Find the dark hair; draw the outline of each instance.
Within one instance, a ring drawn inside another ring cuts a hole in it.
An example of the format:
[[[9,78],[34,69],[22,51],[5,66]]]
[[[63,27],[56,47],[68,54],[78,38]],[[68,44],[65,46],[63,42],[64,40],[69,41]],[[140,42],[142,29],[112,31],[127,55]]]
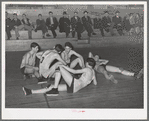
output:
[[[94,68],[96,63],[94,59],[92,58],[87,58],[86,61],[92,68]]]
[[[66,42],[65,44],[65,48],[67,46],[71,48],[72,49],[73,49],[73,45],[69,42]]]
[[[67,15],[67,12],[65,11],[64,10],[63,15]]]
[[[83,13],[85,14],[86,12],[88,15],[88,11],[84,11]]]
[[[38,51],[40,51],[40,47],[37,43],[33,42],[34,43],[31,43],[30,47],[33,48],[37,47],[38,45]]]
[[[25,15],[26,17],[26,14],[22,14],[22,16]]]
[[[17,16],[17,13],[12,14],[15,15]]]
[[[63,51],[65,49],[61,46],[63,45],[58,44],[56,44],[54,48],[60,55]]]
[[[49,13],[50,15],[52,13],[53,14],[52,10],[51,12],[50,10]]]
[[[106,13],[109,14],[109,12],[108,11],[104,11],[105,15]]]
[[[94,68],[96,63],[94,59],[92,58],[87,58],[86,61],[88,64],[89,65],[93,68]]]
[[[74,14],[77,13],[78,14],[77,10],[76,12],[75,10]]]
[[[42,16],[42,14],[38,14],[38,18],[40,16]]]

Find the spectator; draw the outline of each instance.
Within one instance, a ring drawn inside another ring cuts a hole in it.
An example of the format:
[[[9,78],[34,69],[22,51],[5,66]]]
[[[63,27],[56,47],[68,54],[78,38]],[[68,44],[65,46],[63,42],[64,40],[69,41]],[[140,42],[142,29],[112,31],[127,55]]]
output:
[[[109,12],[107,11],[104,12],[104,17],[102,18],[103,26],[104,30],[107,32],[111,31],[110,32],[112,37],[114,35],[113,28],[113,24],[110,17],[109,16]]]
[[[51,30],[52,33],[54,38],[56,38],[57,35],[55,31],[58,25],[58,21],[57,21],[56,17],[53,16],[53,12],[51,10],[49,13],[49,16],[46,20],[46,24],[49,30]]]
[[[47,33],[46,36],[50,36],[48,33],[48,28],[47,30],[46,24],[43,18],[42,19],[42,14],[40,14],[39,13],[38,18],[36,21],[36,26],[37,24],[35,31],[36,33],[38,29],[39,30],[42,30],[42,35],[44,39],[45,37],[45,33]]]
[[[92,24],[91,18],[88,16],[88,12],[86,11],[84,11],[84,16],[82,17],[82,21],[86,31],[88,32],[88,37],[91,37],[91,33],[93,33]]]
[[[10,32],[12,28],[11,20],[8,16],[8,13],[6,11],[6,28],[7,40],[10,40],[11,36],[12,37]]]
[[[126,14],[126,15],[123,20],[123,29],[127,32],[129,32],[132,27],[129,20],[129,14]]]
[[[17,18],[17,14],[15,12],[13,15],[12,26],[15,31],[16,39],[19,40],[19,36],[20,36],[18,32],[18,27],[22,26],[21,25],[21,21]]]
[[[60,18],[59,23],[60,32],[65,32],[66,33],[66,37],[68,37],[70,32],[70,21],[68,17],[67,18],[67,13],[65,12],[63,12],[63,17]]]
[[[78,12],[74,12],[74,15],[71,19],[72,33],[72,37],[74,38],[76,31],[77,33],[78,40],[82,39],[81,38],[81,33],[83,29],[83,25],[82,25],[80,17],[78,17]]]
[[[94,29],[100,29],[102,37],[104,37],[103,24],[102,20],[101,15],[97,15],[96,18],[93,19],[94,23]]]
[[[115,16],[113,16],[112,21],[114,23],[113,27],[116,28],[120,36],[124,35],[123,34],[123,30],[122,19],[119,15],[119,13],[121,12],[117,11],[115,12]]]

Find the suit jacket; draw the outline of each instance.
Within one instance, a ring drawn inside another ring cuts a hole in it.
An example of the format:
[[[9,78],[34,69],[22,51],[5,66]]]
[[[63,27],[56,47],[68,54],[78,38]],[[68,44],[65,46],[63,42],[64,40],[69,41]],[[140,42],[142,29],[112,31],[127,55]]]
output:
[[[108,27],[110,26],[107,24],[112,22],[110,17],[108,16],[106,17],[105,15],[102,19],[102,23],[104,28]]]
[[[46,24],[43,18],[42,20],[38,19],[37,19],[36,22],[37,26],[46,26]]]
[[[118,19],[115,15],[113,18],[112,16],[112,23],[113,21],[114,25],[121,24],[122,26],[122,19],[119,15]]]
[[[70,31],[70,22],[69,18],[61,17],[59,20],[59,30],[60,28],[59,32],[64,32],[69,33]]]
[[[12,26],[14,29],[14,26],[20,26],[21,25],[21,21],[19,19],[15,20],[14,19],[10,22],[12,22]]]
[[[4,21],[6,21],[6,28],[9,28],[7,27],[12,28],[12,23],[10,18],[8,18]]]
[[[51,26],[53,28],[51,29],[56,29],[58,25],[58,22],[56,17],[53,17],[53,24],[54,22],[53,26],[51,23],[51,19],[48,17],[46,20],[46,24],[50,30]]]
[[[101,18],[95,18],[93,19],[94,23],[94,29],[98,29],[103,28],[103,23]]]
[[[80,17],[77,16],[77,20],[74,15],[71,19],[72,32],[73,31],[75,31],[81,33],[85,30],[84,29],[83,24],[82,25]]]
[[[87,18],[84,16],[82,18],[83,25],[87,31],[87,32],[92,33],[93,31],[92,26],[92,22],[90,17],[88,15]]]

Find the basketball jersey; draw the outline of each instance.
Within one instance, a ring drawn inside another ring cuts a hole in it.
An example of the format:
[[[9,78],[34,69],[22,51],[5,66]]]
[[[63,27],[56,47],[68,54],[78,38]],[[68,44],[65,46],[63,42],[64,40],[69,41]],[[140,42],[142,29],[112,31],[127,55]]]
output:
[[[53,54],[56,53],[56,52],[52,50],[48,50],[44,52],[41,57],[39,67],[39,74],[44,76],[44,73],[46,73],[50,66],[53,61],[53,59],[51,59]]]
[[[87,79],[85,78],[87,73],[83,73],[80,78],[81,79],[74,79],[74,93],[85,87],[92,82],[93,79],[95,78],[93,74],[93,76],[91,79]],[[92,74],[94,70],[91,70],[92,72]]]

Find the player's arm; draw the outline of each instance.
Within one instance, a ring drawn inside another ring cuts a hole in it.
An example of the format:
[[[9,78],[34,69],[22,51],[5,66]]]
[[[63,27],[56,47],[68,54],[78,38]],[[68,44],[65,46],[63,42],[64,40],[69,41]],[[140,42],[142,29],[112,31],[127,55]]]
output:
[[[100,59],[99,60],[100,64],[105,64],[106,65],[109,61],[110,60]]]
[[[65,56],[63,51],[61,54],[61,58],[64,60],[65,60]]]
[[[82,64],[82,68],[86,67],[85,66],[83,57],[79,54],[74,51],[72,51],[72,55],[76,55],[77,57],[81,59]]]
[[[44,52],[38,52],[36,55],[37,58],[41,59],[41,57]]]
[[[65,65],[67,65],[65,61],[61,58],[59,54],[55,54],[54,56],[56,57],[54,58],[61,62]]]
[[[96,85],[97,85],[97,81],[94,69],[93,72],[93,84]]]
[[[92,53],[90,51],[88,57],[91,58],[95,59],[94,58],[94,57]]]
[[[84,69],[75,70],[68,67],[69,66],[60,65],[60,67],[62,67],[66,69],[68,71],[74,74],[78,74],[86,72],[86,71],[85,67]]]

